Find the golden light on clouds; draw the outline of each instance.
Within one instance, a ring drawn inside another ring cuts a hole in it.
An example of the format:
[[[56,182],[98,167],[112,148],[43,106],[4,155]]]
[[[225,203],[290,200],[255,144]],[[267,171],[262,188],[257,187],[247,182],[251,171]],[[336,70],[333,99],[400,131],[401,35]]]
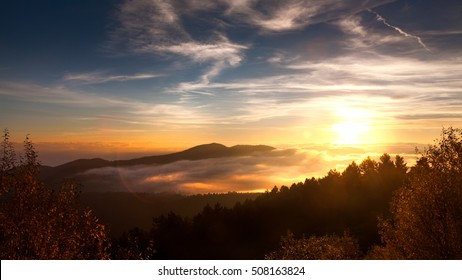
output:
[[[51,40],[38,40],[36,24],[23,20],[35,18],[34,9],[27,9],[33,16],[15,17],[12,12],[10,21],[22,27],[20,37],[14,32],[5,32],[3,56],[12,58],[0,65],[0,113],[1,127],[11,129],[13,141],[20,144],[28,133],[36,144],[43,165],[58,165],[75,159],[97,157],[114,160],[180,151],[197,145],[215,142],[230,146],[241,144],[263,144],[281,148],[323,144],[317,150],[327,149],[330,145],[361,147],[378,144],[408,143],[412,145],[430,143],[445,126],[462,127],[462,60],[460,44],[460,17],[450,0],[438,4],[444,16],[426,17],[428,10],[421,5],[406,5],[407,17],[378,8],[391,1],[279,1],[277,5],[270,1],[260,1],[258,6],[252,1],[211,1],[206,6],[200,1],[168,1],[149,1],[139,0],[105,4],[96,10],[103,14],[88,14],[98,26],[85,25],[71,38],[64,33]],[[69,10],[61,25],[73,28],[76,10]],[[54,16],[43,16],[43,31],[55,29]],[[182,180],[176,177],[152,178],[147,181],[162,181]],[[37,50],[35,44],[46,44],[45,53]],[[216,22],[236,22],[232,28]],[[48,53],[61,54],[64,59],[56,55],[51,62]],[[29,45],[17,38],[30,38]],[[82,47],[74,48],[76,39]],[[399,6],[394,2],[390,11]]]

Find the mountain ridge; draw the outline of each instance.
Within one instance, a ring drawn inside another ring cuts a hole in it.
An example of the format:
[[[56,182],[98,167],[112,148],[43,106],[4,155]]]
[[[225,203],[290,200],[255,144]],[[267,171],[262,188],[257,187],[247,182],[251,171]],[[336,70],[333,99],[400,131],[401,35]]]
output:
[[[49,181],[57,175],[62,178],[72,177],[73,175],[93,169],[108,167],[126,167],[140,165],[158,165],[167,164],[183,160],[189,160],[191,161],[204,159],[230,157],[243,156],[249,156],[253,154],[269,152],[276,149],[274,147],[263,145],[237,145],[229,147],[218,143],[209,143],[200,145],[178,152],[161,155],[148,156],[124,160],[116,160],[112,161],[99,158],[85,159],[78,159],[54,167],[46,166],[42,166],[41,171],[42,180]]]

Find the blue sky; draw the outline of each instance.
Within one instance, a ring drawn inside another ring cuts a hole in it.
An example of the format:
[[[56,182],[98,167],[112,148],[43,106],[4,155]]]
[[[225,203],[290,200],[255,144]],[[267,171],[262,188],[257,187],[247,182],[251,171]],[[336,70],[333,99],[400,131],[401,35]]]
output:
[[[462,3],[458,1],[340,1],[336,0],[312,1],[257,1],[253,0],[183,1],[133,0],[129,1],[9,1],[1,5],[0,17],[0,126],[10,129],[17,142],[29,133],[43,148],[45,154],[50,151],[86,152],[173,150],[211,142],[229,144],[267,144],[281,147],[311,145],[352,145],[390,143],[429,143],[438,136],[443,126],[462,127]]]

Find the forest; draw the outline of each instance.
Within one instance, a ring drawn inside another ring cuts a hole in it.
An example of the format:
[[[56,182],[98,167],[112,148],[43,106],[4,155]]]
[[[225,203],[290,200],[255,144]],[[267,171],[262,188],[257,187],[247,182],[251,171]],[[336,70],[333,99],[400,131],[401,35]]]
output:
[[[150,225],[133,227],[120,234],[115,234],[82,199],[77,181],[65,180],[58,187],[45,185],[39,178],[40,166],[38,155],[29,137],[24,142],[24,153],[19,157],[13,149],[8,130],[4,131],[0,163],[0,255],[1,259],[261,259],[462,259],[462,130],[450,127],[442,130],[440,138],[422,152],[414,166],[407,166],[404,157],[384,154],[377,160],[367,158],[360,163],[352,162],[343,171],[331,170],[324,177],[307,179],[289,186],[276,186],[269,192],[240,198],[234,193],[220,195],[234,198],[226,203],[209,204],[188,215],[180,211],[153,214]]]

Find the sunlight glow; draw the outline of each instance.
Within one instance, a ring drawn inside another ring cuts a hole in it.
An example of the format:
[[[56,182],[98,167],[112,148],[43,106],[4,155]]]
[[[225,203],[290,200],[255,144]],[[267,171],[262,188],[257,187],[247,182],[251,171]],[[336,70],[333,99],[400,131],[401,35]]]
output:
[[[370,128],[369,124],[371,123],[371,113],[363,110],[359,110],[346,108],[338,108],[336,114],[340,120],[332,126],[332,130],[336,133],[337,137],[334,143],[337,144],[362,144],[366,142],[369,142],[371,137],[369,132]]]
[[[338,134],[338,138],[336,142],[338,144],[359,144],[363,143],[361,135],[368,130],[368,125],[364,122],[360,122],[348,121],[344,122],[338,123],[333,126],[333,130]]]

